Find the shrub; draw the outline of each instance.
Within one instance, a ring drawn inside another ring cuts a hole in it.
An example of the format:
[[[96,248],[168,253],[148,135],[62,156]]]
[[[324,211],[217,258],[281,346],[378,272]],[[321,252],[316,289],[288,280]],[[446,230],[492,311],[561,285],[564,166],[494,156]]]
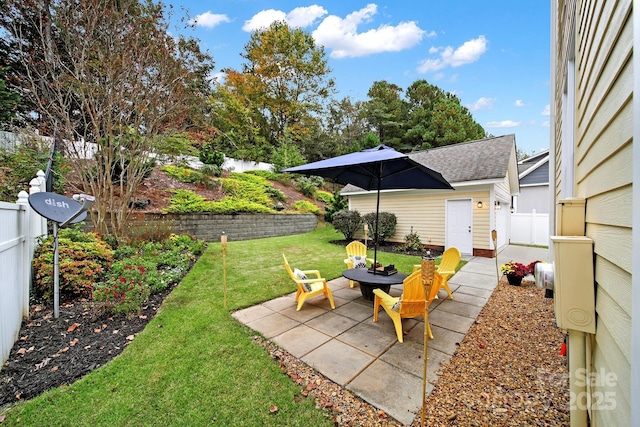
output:
[[[94,233],[87,233],[71,228],[60,229],[58,236],[59,270],[59,288],[61,300],[82,297],[86,298],[90,297],[96,283],[102,282],[112,262],[114,253],[113,249],[102,240]],[[50,236],[43,240],[34,255],[33,266],[33,281],[36,298],[51,299],[53,295],[54,273],[53,257],[54,259],[53,236]]]
[[[251,213],[272,213],[273,209],[262,204],[239,198],[233,197],[226,197],[219,201],[212,202],[208,211],[219,214]]]
[[[404,236],[404,240],[403,249],[406,251],[414,250],[412,251],[420,251],[425,247],[422,243],[418,234],[414,231],[412,226],[410,233]]]
[[[262,177],[268,180],[275,181],[279,179],[282,174],[271,171],[263,170],[251,170],[243,172],[246,174],[254,175]]]
[[[205,175],[211,177],[220,177],[222,174],[222,167],[220,166],[208,164],[204,164],[200,169],[200,172]]]
[[[188,167],[184,167],[172,165],[166,165],[161,167],[161,170],[166,173],[170,176],[177,179],[181,182],[186,183],[190,183],[198,185],[211,185],[212,181],[209,175],[205,175],[202,171],[197,171]]]
[[[135,247],[128,245],[120,245],[114,252],[114,260],[121,260],[126,258],[130,258],[138,253],[138,251]]]
[[[284,143],[276,149],[271,158],[271,162],[273,165],[273,169],[277,172],[283,169],[290,167],[301,165],[305,163],[305,159],[296,146],[291,143]]]
[[[351,210],[345,209],[337,212],[333,215],[333,225],[335,229],[343,234],[347,240],[352,240],[355,234],[362,225],[362,218],[360,214],[357,210]]]
[[[109,310],[118,313],[131,313],[138,312],[143,304],[148,298],[150,294],[150,288],[148,281],[150,271],[156,271],[155,266],[152,261],[151,261],[138,256],[117,261],[112,266],[109,277],[104,283],[96,284],[93,296],[94,301],[106,303]]]
[[[222,180],[223,188],[229,197],[243,199],[269,207],[271,206],[271,201],[265,190],[265,186],[269,185],[265,179],[257,176],[232,173],[229,178],[223,178]]]
[[[212,211],[212,202],[207,200],[203,197],[189,190],[178,189],[173,191],[174,195],[170,198],[168,208],[163,209],[163,213],[188,213],[207,212]]]
[[[197,194],[188,190],[175,190],[169,202],[169,207],[164,209],[162,213],[189,213],[210,212],[219,214],[252,213],[270,213],[274,211],[271,207],[237,196],[226,197],[218,201],[209,201]],[[268,205],[271,200],[265,195]],[[234,180],[237,184],[240,181]]]
[[[385,242],[395,234],[397,219],[394,213],[386,212],[379,212],[378,219],[379,226],[378,239],[377,243]],[[363,219],[368,225],[371,237],[375,240],[376,232],[376,212],[371,212],[364,215]]]
[[[304,200],[300,200],[292,204],[292,209],[300,212],[307,213],[312,213],[318,216],[322,214],[320,208],[314,204],[308,201]]]
[[[169,223],[164,221],[155,222],[141,224],[137,223],[134,227],[133,223],[129,223],[129,226],[127,230],[127,240],[128,244],[138,247],[145,242],[160,242],[168,238],[173,233],[173,229]]]
[[[275,188],[271,187],[265,189],[265,191],[270,198],[278,201],[285,202],[287,198],[284,192]]]
[[[315,199],[319,201],[328,205],[330,205],[333,201],[333,195],[330,193],[326,191],[319,190],[314,194]]]
[[[15,202],[20,191],[29,191],[29,183],[35,176],[36,171],[40,170],[46,170],[48,161],[50,148],[36,142],[29,140],[20,145],[16,145],[15,149],[10,151],[0,146],[0,201]],[[53,173],[53,191],[62,194],[64,193],[64,187],[65,183],[64,176],[69,167],[65,162],[64,158],[56,152]]]
[[[291,174],[285,173],[280,173],[282,174],[278,174],[277,181],[282,184],[286,186],[290,186],[293,179]]]
[[[214,165],[220,167],[224,164],[225,158],[224,153],[221,152],[214,149],[213,145],[209,143],[204,143],[202,149],[199,154],[199,158],[201,162],[207,165]]]
[[[177,235],[173,234],[166,240],[165,240],[164,244],[167,249],[177,249],[183,251],[187,251],[191,253],[196,256],[201,255],[206,247],[206,242],[203,240],[196,239],[191,236],[187,234]]]
[[[299,177],[295,183],[295,188],[306,196],[312,198],[317,191],[319,187],[318,182],[314,177]]]
[[[336,189],[333,194],[332,202],[325,209],[325,221],[330,222],[328,223],[333,223],[333,216],[338,212],[342,210],[348,210],[349,206],[348,204],[348,200],[340,194],[340,190]]]

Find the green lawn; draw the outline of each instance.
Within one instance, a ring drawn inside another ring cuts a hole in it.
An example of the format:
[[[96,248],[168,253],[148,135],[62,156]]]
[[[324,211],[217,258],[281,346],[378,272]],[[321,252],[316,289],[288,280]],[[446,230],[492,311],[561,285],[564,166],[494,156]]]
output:
[[[167,299],[157,315],[119,357],[71,385],[59,388],[5,411],[6,418],[1,426],[206,426],[333,426],[328,417],[322,410],[315,408],[312,398],[293,399],[300,396],[300,388],[286,376],[264,350],[250,339],[254,332],[240,324],[231,316],[231,312],[295,291],[295,286],[284,270],[281,253],[285,253],[292,267],[319,269],[328,280],[339,277],[344,267],[345,249],[328,241],[344,237],[327,225],[307,234],[228,243],[226,260],[227,270],[227,310],[223,306],[223,262],[220,242],[212,243],[181,283]],[[378,252],[378,260],[384,265],[393,263],[399,271],[410,272],[413,264],[420,263],[420,257]],[[277,406],[277,413],[270,412],[271,405]]]

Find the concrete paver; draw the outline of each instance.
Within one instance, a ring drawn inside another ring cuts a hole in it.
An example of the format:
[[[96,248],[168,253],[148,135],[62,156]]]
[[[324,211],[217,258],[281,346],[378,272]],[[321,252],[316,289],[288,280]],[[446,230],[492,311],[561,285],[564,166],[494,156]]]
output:
[[[291,294],[233,313],[235,318],[265,336],[333,381],[345,387],[403,424],[411,424],[421,408],[424,337],[424,321],[420,319],[403,319],[404,343],[398,343],[393,323],[385,312],[381,310],[378,323],[373,323],[373,304],[363,299],[358,284],[350,289],[348,279],[342,277],[329,282],[337,309],[331,310],[328,300],[321,297],[311,299],[305,303],[300,311],[296,311],[295,294]],[[499,278],[495,259],[464,256],[468,263],[448,281],[454,297],[452,301],[443,289],[429,307],[429,321],[435,339],[428,339],[427,394],[437,382],[439,369],[454,353],[497,285]],[[548,260],[548,249],[520,246],[509,246],[498,254],[498,265],[512,260],[527,264],[535,260]],[[401,296],[402,286],[391,286],[390,295]]]
[[[333,381],[341,385],[345,385],[349,383],[369,365],[376,359],[372,356],[338,340],[331,340],[304,356],[302,360],[310,366],[314,368]]]
[[[285,348],[286,346],[288,352],[298,358],[302,358],[302,357],[331,339],[331,337],[307,326],[303,324],[299,325],[273,338],[273,341],[281,347]]]
[[[315,318],[306,323],[311,327],[332,337],[339,335],[358,324],[357,321],[338,314],[333,310]]]
[[[347,389],[351,390],[373,405],[391,415],[404,424],[411,424],[422,404],[420,396],[422,392],[422,378],[397,368],[381,360],[377,360],[348,385]]]

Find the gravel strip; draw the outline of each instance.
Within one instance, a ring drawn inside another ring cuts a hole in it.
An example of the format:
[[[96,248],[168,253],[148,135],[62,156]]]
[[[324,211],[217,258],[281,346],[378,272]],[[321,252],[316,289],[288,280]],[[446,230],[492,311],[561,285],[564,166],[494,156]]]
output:
[[[449,362],[441,367],[439,380],[426,401],[425,424],[431,426],[565,426],[569,424],[569,396],[566,357],[559,355],[564,336],[554,325],[553,299],[545,298],[545,291],[535,287],[531,281],[523,281],[522,286],[510,286],[503,277],[474,324]],[[315,398],[317,407],[324,408],[336,426],[402,426],[384,413],[328,379],[271,342],[256,336],[255,340],[265,347],[287,375],[301,387],[301,396]],[[418,427],[422,425],[422,415],[418,414],[411,426]]]

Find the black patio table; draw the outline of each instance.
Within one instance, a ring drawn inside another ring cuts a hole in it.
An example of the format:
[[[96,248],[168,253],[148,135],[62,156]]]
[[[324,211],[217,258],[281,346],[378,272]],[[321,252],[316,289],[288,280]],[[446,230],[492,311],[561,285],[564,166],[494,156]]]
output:
[[[381,274],[383,273],[375,274],[369,272],[367,268],[355,268],[342,271],[343,277],[355,281],[359,282],[362,295],[365,300],[374,301],[373,289],[381,289],[388,294],[391,285],[398,284],[402,284],[407,275],[397,272],[390,275]]]

